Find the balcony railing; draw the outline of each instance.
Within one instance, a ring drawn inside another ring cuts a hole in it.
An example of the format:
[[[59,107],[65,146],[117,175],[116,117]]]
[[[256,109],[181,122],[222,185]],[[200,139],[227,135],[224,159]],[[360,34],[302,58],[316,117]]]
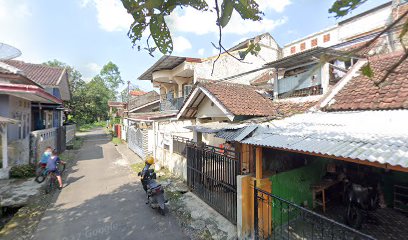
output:
[[[160,95],[154,91],[152,91],[141,96],[133,97],[129,100],[129,104],[128,108],[131,112],[132,110],[145,105],[152,102],[157,101],[160,99]]]
[[[178,110],[181,108],[184,102],[184,97],[180,97],[182,98],[164,99],[162,99],[160,103],[160,111]]]

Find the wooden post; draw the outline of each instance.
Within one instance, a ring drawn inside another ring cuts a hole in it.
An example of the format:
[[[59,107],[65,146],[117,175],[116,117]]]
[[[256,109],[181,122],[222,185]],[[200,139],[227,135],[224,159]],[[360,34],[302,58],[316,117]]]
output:
[[[256,177],[257,179],[261,179],[263,178],[262,169],[262,147],[257,147],[256,150]]]
[[[0,124],[1,128],[2,146],[2,168],[4,169],[8,168],[8,154],[7,147],[8,149],[7,136],[7,124]]]

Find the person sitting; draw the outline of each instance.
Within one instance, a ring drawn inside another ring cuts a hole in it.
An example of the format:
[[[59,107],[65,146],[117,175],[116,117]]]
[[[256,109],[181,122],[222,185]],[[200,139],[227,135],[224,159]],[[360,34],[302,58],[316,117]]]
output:
[[[43,155],[42,155],[40,160],[39,162],[39,166],[42,166],[40,167],[45,168],[49,158],[50,158],[52,153],[52,149],[49,145],[44,151]]]
[[[63,185],[61,175],[57,167],[58,164],[65,164],[63,161],[62,162],[58,156],[58,152],[55,150],[53,151],[52,152],[51,156],[48,160],[46,167],[47,171],[50,172],[55,173],[56,176],[59,184],[59,189],[63,189]]]

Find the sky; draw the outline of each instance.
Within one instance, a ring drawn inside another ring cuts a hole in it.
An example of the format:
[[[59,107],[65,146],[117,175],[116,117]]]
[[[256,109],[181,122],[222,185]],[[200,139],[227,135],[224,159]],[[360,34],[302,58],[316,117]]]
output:
[[[34,63],[42,63],[46,61],[56,59],[72,66],[82,73],[84,80],[88,81],[99,72],[103,65],[110,61],[118,65],[123,79],[128,81],[146,91],[152,90],[152,84],[148,81],[136,80],[139,76],[160,58],[161,54],[157,52],[153,58],[144,51],[138,51],[132,47],[131,41],[127,36],[127,32],[132,21],[131,17],[124,8],[120,0],[0,0],[0,42],[14,46],[22,51],[22,56],[16,59]],[[335,24],[340,21],[386,2],[385,0],[369,0],[345,18],[337,20],[327,12],[334,0],[257,0],[265,16],[261,22],[243,21],[235,11],[223,34],[223,45],[228,48],[246,39],[266,32],[270,33],[281,46]],[[214,13],[209,12],[203,13],[190,8],[176,9],[171,16],[166,18],[173,36],[174,46],[173,55],[189,57],[207,57],[217,54],[211,42],[218,42],[218,36]],[[208,0],[209,4],[214,1]]]

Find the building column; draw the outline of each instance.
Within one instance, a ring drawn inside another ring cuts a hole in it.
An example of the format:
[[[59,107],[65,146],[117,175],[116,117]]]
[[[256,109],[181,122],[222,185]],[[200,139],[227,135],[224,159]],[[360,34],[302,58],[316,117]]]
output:
[[[262,164],[262,147],[257,147],[256,150],[256,179],[261,179],[263,178],[262,167],[263,169]]]
[[[7,169],[8,167],[8,153],[7,149],[8,148],[7,137],[7,125],[5,124],[0,124],[1,129],[2,145],[2,167],[3,169]]]

